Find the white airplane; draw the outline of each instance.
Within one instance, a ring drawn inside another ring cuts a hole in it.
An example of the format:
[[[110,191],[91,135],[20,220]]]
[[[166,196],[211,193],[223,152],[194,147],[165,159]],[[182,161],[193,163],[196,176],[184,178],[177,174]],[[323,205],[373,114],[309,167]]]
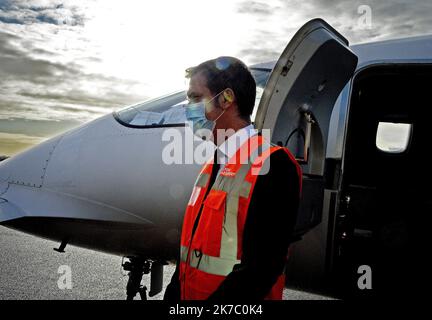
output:
[[[365,293],[359,286],[359,270],[380,273],[385,264],[381,250],[388,248],[396,252],[411,242],[399,243],[411,225],[397,208],[409,207],[407,198],[400,195],[411,194],[406,185],[416,182],[408,166],[422,160],[421,146],[427,139],[428,110],[425,104],[425,83],[432,78],[432,36],[427,36],[349,46],[347,40],[323,20],[314,18],[299,29],[277,61],[250,66],[257,83],[257,104],[253,114],[256,129],[270,129],[272,142],[288,147],[296,157],[303,169],[303,192],[296,229],[298,237],[287,265],[287,286],[339,296],[348,292]],[[138,293],[145,299],[145,288],[140,286],[142,274],[152,272],[151,296],[161,291],[162,265],[177,258],[182,217],[201,164],[180,163],[167,165],[161,157],[168,142],[162,140],[167,129],[178,129],[182,141],[193,134],[182,112],[186,97],[185,90],[172,94],[123,109],[80,126],[0,162],[0,223],[7,227],[60,242],[60,253],[70,244],[131,258],[124,266],[130,272],[127,295],[130,300]],[[194,139],[193,149],[211,142]],[[429,208],[424,200],[422,209]],[[389,284],[383,280],[378,286]]]

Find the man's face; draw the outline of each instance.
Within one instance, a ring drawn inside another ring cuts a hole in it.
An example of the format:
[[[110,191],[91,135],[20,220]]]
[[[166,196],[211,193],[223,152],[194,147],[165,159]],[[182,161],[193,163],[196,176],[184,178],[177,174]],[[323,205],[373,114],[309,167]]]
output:
[[[217,96],[214,100],[212,94],[207,86],[207,81],[205,77],[202,73],[198,73],[191,77],[189,84],[189,88],[187,94],[188,99],[191,103],[195,103],[203,101],[206,106],[206,115],[207,119],[211,120],[216,119],[219,115],[221,111],[216,107],[218,107]]]

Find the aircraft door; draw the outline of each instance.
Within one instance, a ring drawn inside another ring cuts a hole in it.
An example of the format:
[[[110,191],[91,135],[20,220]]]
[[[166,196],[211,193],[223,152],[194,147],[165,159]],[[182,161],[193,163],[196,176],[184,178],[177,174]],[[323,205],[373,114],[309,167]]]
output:
[[[337,191],[332,189],[325,180],[328,175],[325,171],[327,143],[331,116],[334,105],[340,93],[352,76],[356,68],[358,59],[348,46],[348,41],[326,22],[320,19],[315,19],[308,22],[296,33],[283,52],[272,71],[259,104],[254,126],[259,130],[269,129],[272,143],[289,148],[303,169],[303,189],[295,231],[297,237],[303,237],[302,241],[295,242],[292,246],[291,255],[287,265],[287,285],[313,289],[321,288],[327,272],[327,258],[329,250],[327,239],[330,212],[334,212],[337,195]]]
[[[258,130],[269,129],[272,142],[287,147],[293,154],[302,167],[303,173],[303,198],[298,219],[297,228],[298,233],[302,234],[321,221],[321,211],[324,189],[324,172],[325,154],[330,118],[334,104],[339,94],[350,78],[355,70],[358,58],[348,47],[348,41],[326,22],[321,19],[313,19],[300,28],[286,47],[272,71],[259,104],[255,121],[255,125]]]

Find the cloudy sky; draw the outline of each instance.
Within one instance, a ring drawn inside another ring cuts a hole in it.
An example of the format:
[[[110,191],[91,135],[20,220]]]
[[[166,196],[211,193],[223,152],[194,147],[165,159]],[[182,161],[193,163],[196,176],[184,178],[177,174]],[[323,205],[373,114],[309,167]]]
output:
[[[0,154],[11,155],[58,133],[128,105],[185,87],[184,70],[205,60],[222,55],[234,55],[249,64],[276,59],[297,29],[310,18],[322,17],[346,36],[351,43],[356,43],[432,33],[432,4],[431,0],[379,1],[281,0],[185,0],[123,1],[109,0],[0,0]],[[371,26],[367,29],[361,23],[365,5],[371,9]]]

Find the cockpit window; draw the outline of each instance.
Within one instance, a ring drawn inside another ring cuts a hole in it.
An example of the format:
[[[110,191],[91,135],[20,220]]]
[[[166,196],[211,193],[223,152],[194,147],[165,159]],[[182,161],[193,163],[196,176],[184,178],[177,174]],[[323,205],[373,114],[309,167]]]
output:
[[[184,106],[187,102],[185,91],[181,91],[148,101],[131,106],[114,113],[117,120],[124,125],[135,127],[154,127],[166,125],[171,125],[175,124],[184,125],[186,119],[184,110]]]
[[[185,109],[188,103],[186,95],[186,91],[179,91],[165,96],[127,107],[114,113],[114,117],[122,124],[131,127],[141,128],[171,126],[184,126],[187,120],[186,118]],[[256,80],[257,88],[256,100],[254,109],[251,120],[254,121],[256,110],[258,105],[271,70],[267,69],[256,69],[250,68],[251,72]]]

